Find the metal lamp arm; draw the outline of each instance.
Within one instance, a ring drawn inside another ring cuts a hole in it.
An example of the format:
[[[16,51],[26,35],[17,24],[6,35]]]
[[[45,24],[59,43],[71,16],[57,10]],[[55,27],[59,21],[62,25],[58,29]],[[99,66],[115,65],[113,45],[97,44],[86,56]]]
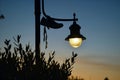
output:
[[[59,21],[78,21],[78,18],[70,19],[66,19],[54,18],[49,16],[45,13],[44,4],[44,0],[42,0],[42,11],[44,16],[47,17],[51,18],[52,20]]]

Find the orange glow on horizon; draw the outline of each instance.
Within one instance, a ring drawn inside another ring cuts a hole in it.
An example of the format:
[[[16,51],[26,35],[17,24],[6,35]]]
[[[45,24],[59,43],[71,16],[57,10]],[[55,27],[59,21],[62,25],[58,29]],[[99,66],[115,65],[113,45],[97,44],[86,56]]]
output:
[[[120,75],[119,77],[120,71],[120,67],[119,69],[120,65],[116,66],[117,65],[107,64],[108,63],[104,64],[106,63],[93,62],[89,60],[88,62],[83,60],[82,58],[77,57],[76,60],[75,64],[74,64],[72,69],[72,73],[70,77],[72,76],[77,77],[81,79],[88,80],[104,80],[105,77],[108,77],[109,80],[120,80]],[[60,62],[63,62],[65,59],[65,58],[59,56],[58,58],[57,56],[57,60]],[[62,59],[63,61],[61,61]]]
[[[73,76],[77,76],[84,79],[85,80],[104,80],[105,77],[108,77],[109,80],[120,80],[120,75],[119,77],[120,71],[120,67],[119,69],[120,65],[119,66],[111,65],[106,65],[108,64],[102,65],[101,63],[102,66],[94,64],[85,63],[78,61],[80,62],[76,61],[78,62],[74,64],[74,67],[72,73]]]

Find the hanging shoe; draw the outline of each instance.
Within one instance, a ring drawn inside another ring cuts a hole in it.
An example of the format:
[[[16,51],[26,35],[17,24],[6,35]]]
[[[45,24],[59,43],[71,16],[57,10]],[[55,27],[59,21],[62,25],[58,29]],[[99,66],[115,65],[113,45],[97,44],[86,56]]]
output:
[[[48,18],[43,17],[41,21],[41,25],[43,25],[47,27],[49,29],[50,28],[57,29],[63,27],[63,24],[62,23],[58,23],[56,22],[52,19],[50,18],[52,17],[46,17]]]

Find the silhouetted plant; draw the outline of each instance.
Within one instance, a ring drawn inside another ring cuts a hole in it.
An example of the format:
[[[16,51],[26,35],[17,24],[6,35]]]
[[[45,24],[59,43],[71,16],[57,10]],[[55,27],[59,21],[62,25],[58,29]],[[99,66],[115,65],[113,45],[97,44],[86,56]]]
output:
[[[28,43],[25,47],[25,48],[23,47],[21,42],[20,41],[21,36],[19,35],[18,34],[17,39],[13,38],[15,42],[14,41],[15,47],[14,46],[12,51],[11,47],[12,49],[12,45],[10,44],[10,40],[8,40],[6,39],[4,43],[5,43],[4,51],[0,50],[0,79],[3,80],[68,80],[68,78],[71,74],[72,70],[72,66],[75,62],[75,57],[78,55],[73,52],[72,53],[72,57],[67,59],[61,64],[57,61],[55,61],[55,51],[51,53],[49,53],[49,55],[48,59],[45,59],[45,53],[43,52],[40,53],[39,60],[39,64],[36,64],[35,53],[35,52],[30,49],[30,45]]]

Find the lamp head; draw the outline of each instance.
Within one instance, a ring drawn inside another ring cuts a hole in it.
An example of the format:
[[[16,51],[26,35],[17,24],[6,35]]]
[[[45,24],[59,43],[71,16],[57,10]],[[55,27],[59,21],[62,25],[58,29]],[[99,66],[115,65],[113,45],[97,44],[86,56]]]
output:
[[[75,48],[77,48],[81,45],[82,41],[86,39],[83,35],[80,34],[80,31],[81,27],[75,22],[77,21],[73,21],[73,24],[69,27],[70,31],[70,35],[69,35],[64,39],[67,41],[69,41],[70,45]],[[75,20],[75,16],[74,14],[74,18]]]

